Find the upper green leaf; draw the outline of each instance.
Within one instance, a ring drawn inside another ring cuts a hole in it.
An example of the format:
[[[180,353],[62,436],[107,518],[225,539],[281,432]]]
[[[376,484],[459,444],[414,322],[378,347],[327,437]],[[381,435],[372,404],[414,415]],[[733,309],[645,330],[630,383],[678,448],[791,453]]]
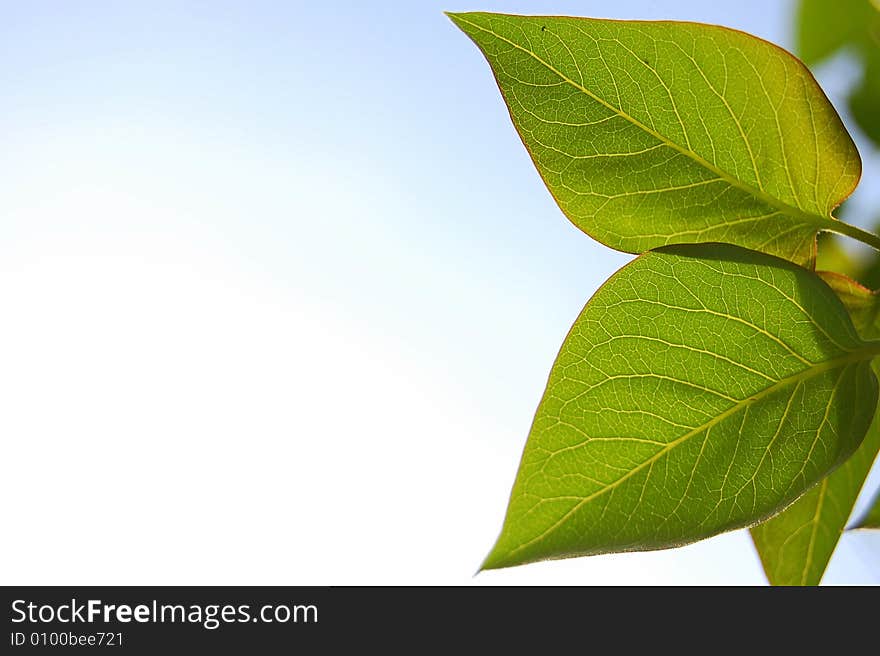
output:
[[[813,262],[816,231],[837,229],[830,212],[853,191],[860,175],[860,159],[851,138],[809,71],[792,55],[765,41],[732,29],[692,23],[619,21],[556,17],[527,17],[480,13],[450,14],[453,21],[475,41],[489,61],[519,133],[543,179],[564,213],[581,229],[608,246],[636,254],[665,244],[724,241],[805,263]]]
[[[595,294],[576,321],[557,358],[528,439],[501,535],[483,567],[503,567],[546,558],[671,547],[761,521],[787,506],[854,452],[861,442],[877,404],[877,382],[868,363],[880,350],[880,343],[861,340],[839,299],[815,274],[781,259],[728,245],[688,245],[647,252],[618,272]]]
[[[750,530],[769,582],[774,585],[818,585],[843,532],[862,487],[880,448],[880,413],[876,413],[864,441],[854,454],[835,471],[779,515]]]

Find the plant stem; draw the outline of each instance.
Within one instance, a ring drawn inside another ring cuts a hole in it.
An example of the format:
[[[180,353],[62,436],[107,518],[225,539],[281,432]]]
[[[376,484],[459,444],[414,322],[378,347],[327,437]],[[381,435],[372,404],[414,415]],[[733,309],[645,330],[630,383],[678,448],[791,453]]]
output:
[[[861,229],[857,227],[841,221],[835,220],[827,229],[850,237],[860,241],[880,251],[880,237],[870,232]]]

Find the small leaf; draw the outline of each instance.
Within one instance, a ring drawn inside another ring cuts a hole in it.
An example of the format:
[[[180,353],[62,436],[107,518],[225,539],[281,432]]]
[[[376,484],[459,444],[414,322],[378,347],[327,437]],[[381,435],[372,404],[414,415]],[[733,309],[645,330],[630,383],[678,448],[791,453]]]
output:
[[[868,339],[880,338],[880,294],[867,288],[846,276],[832,271],[820,271],[816,273],[833,289],[848,311],[856,329],[863,338]]]
[[[846,462],[779,515],[751,529],[751,534],[769,582],[774,585],[818,585],[841,536],[880,447],[880,411],[875,417],[861,446]]]
[[[731,245],[679,245],[645,253],[614,275],[590,300],[570,331],[554,365],[525,448],[502,532],[483,568],[503,567],[549,558],[672,547],[761,521],[780,511],[833,470],[860,446],[877,403],[877,381],[870,369],[870,359],[880,351],[880,343],[860,340],[839,298],[813,273],[783,260]]]
[[[830,213],[851,193],[859,178],[861,165],[857,151],[841,121],[808,70],[792,55],[765,41],[731,29],[694,23],[619,21],[558,17],[528,17],[481,13],[451,14],[451,19],[476,42],[489,61],[517,129],[536,166],[561,209],[575,225],[609,247],[635,254],[671,243],[728,242],[807,264],[815,258],[815,236],[819,230],[836,230],[841,224]]]
[[[827,0],[801,0],[797,13],[796,51],[806,64],[811,65],[817,64],[843,47],[862,37],[870,9],[870,0],[836,0],[832,3]]]
[[[880,492],[879,490],[872,502],[872,504],[865,516],[861,518],[853,528],[858,529],[880,529]]]

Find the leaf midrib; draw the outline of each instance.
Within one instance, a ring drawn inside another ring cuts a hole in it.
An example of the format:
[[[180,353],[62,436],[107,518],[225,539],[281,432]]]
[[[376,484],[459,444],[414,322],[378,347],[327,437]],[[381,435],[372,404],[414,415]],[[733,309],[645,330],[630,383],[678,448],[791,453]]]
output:
[[[676,143],[605,100],[570,78],[532,51],[494,31],[468,20],[461,14],[455,14],[456,18],[469,25],[501,40],[513,47],[527,54],[567,83],[613,112],[654,137],[669,147],[683,154],[718,176],[729,184],[761,200],[769,205],[818,229],[825,228],[832,229],[839,222],[832,217],[807,212],[800,208],[786,203],[763,191],[742,181],[728,172],[718,167],[691,150]]]
[[[864,347],[850,352],[841,357],[815,364],[792,375],[782,379],[762,390],[741,400],[717,416],[670,442],[655,454],[629,471],[617,480],[583,498],[549,527],[533,538],[511,550],[509,557],[543,539],[586,504],[612,490],[668,453],[677,446],[685,441],[710,429],[738,412],[784,388],[789,385],[798,384],[828,371],[865,361],[869,361],[880,354],[880,341],[866,342]]]

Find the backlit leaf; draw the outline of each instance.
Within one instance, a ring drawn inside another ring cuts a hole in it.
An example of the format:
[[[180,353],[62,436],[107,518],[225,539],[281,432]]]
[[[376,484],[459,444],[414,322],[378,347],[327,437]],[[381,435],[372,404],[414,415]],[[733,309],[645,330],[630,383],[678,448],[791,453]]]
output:
[[[841,224],[830,213],[852,191],[860,176],[859,155],[837,115],[808,70],[792,55],[765,41],[731,29],[694,23],[619,21],[558,17],[528,17],[480,13],[450,14],[451,19],[477,43],[491,65],[515,125],[540,174],[563,212],[581,229],[608,246],[633,254],[671,243],[728,242],[807,264],[815,258],[815,236],[819,230],[837,230]]]
[[[503,567],[549,558],[672,547],[761,521],[780,511],[822,479],[860,446],[877,403],[877,383],[869,362],[880,350],[880,343],[862,341],[836,294],[813,273],[787,261],[730,245],[677,245],[646,253],[619,271],[594,295],[575,322],[555,362],[524,451],[502,532],[483,568]]]

